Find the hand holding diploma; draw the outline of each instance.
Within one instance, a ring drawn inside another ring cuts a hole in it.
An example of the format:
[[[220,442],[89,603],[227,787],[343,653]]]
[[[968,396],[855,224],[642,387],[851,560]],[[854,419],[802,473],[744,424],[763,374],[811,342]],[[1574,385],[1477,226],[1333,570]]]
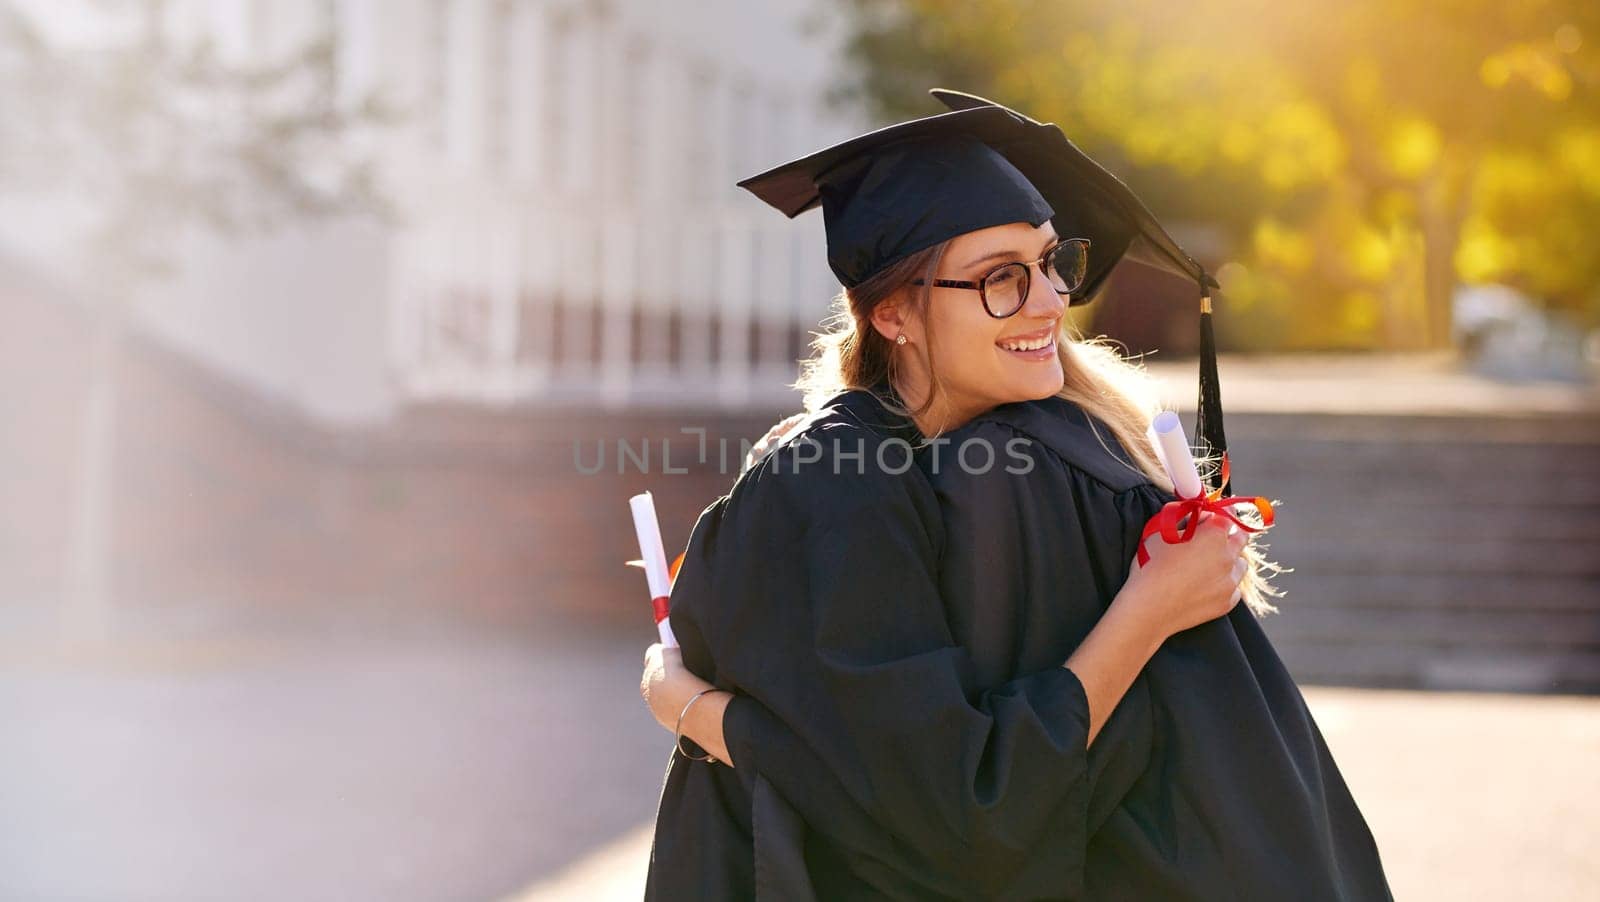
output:
[[[1242,529],[1253,534],[1274,524],[1274,510],[1269,500],[1263,497],[1237,496],[1222,498],[1220,489],[1207,494],[1197,471],[1180,419],[1174,411],[1164,411],[1152,419],[1148,433],[1154,448],[1173,483],[1178,500],[1169,503],[1147,523],[1138,547],[1137,564],[1142,568],[1151,557],[1144,543],[1157,532],[1167,544],[1175,544],[1188,541],[1198,528],[1203,516],[1210,514],[1223,516],[1230,520],[1229,535]],[[1233,506],[1241,503],[1252,503],[1262,515],[1263,527],[1253,527],[1242,522],[1232,512]],[[1235,567],[1236,582],[1244,577],[1248,563],[1242,557]],[[1229,461],[1225,451],[1222,457],[1222,483],[1226,484],[1229,477]],[[1181,533],[1177,525],[1188,518]]]
[[[721,732],[722,718],[732,694],[726,692],[707,697],[696,712],[698,720],[688,715],[695,702],[716,688],[684,668],[680,649],[669,622],[669,599],[672,585],[684,555],[680,554],[668,567],[652,495],[647,492],[629,498],[642,559],[628,562],[645,570],[661,642],[647,648],[644,672],[641,677],[641,693],[659,724],[677,737],[677,752],[692,760],[731,766],[731,756]],[[699,743],[703,756],[683,750],[682,741],[686,737]]]

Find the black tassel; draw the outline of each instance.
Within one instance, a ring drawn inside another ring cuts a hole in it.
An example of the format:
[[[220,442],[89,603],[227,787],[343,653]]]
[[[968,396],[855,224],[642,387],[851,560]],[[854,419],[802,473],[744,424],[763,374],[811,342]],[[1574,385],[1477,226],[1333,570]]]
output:
[[[1197,408],[1195,432],[1200,443],[1201,454],[1207,456],[1217,455],[1219,459],[1209,477],[1202,475],[1208,487],[1213,479],[1221,479],[1220,456],[1228,450],[1224,428],[1212,317],[1212,299],[1206,285],[1207,279],[1203,274],[1201,279],[1200,354],[1199,397]],[[1222,496],[1232,495],[1230,479],[1221,486]]]

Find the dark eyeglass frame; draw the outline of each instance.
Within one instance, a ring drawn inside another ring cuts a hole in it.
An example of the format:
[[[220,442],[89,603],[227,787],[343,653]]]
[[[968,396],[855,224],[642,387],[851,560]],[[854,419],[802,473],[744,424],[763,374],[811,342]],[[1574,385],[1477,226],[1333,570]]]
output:
[[[1060,239],[1048,247],[1038,259],[1029,262],[1011,261],[1000,264],[989,271],[977,282],[962,280],[936,279],[931,283],[935,286],[979,291],[985,311],[993,318],[1009,318],[1025,306],[1031,290],[1031,278],[1035,265],[1041,266],[1065,245],[1078,244],[1082,246],[1083,257],[1087,262],[1091,241],[1087,238]],[[1022,266],[1023,278],[1017,306],[1004,313],[996,313],[989,304],[985,286],[989,280],[1006,267]],[[1065,291],[1057,289],[1059,294],[1070,295],[1081,288],[1087,276],[1087,264],[1082,277]],[[911,281],[916,285],[928,284],[921,278]]]

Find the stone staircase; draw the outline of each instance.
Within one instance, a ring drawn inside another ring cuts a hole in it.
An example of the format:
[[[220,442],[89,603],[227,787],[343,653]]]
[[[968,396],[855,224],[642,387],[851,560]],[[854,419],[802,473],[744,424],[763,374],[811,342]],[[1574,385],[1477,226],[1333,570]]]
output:
[[[1378,416],[1247,413],[1227,417],[1236,494],[1262,494],[1280,503],[1278,524],[1268,534],[1268,558],[1292,569],[1273,582],[1287,593],[1263,624],[1290,669],[1304,682],[1398,687],[1556,692],[1600,692],[1600,418],[1589,416]]]

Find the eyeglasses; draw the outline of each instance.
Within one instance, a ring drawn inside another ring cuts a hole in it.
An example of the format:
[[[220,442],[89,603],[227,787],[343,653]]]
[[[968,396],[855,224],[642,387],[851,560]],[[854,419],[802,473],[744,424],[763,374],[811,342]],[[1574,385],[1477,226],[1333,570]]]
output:
[[[1086,277],[1090,240],[1086,238],[1073,238],[1059,241],[1046,250],[1039,259],[1028,263],[1008,262],[990,271],[978,282],[958,280],[936,279],[932,284],[939,287],[978,290],[986,310],[993,318],[1006,318],[1016,313],[1024,305],[1029,294],[1033,265],[1043,264],[1045,273],[1058,294],[1069,295],[1081,288]],[[921,278],[911,282],[917,285],[927,284]]]

